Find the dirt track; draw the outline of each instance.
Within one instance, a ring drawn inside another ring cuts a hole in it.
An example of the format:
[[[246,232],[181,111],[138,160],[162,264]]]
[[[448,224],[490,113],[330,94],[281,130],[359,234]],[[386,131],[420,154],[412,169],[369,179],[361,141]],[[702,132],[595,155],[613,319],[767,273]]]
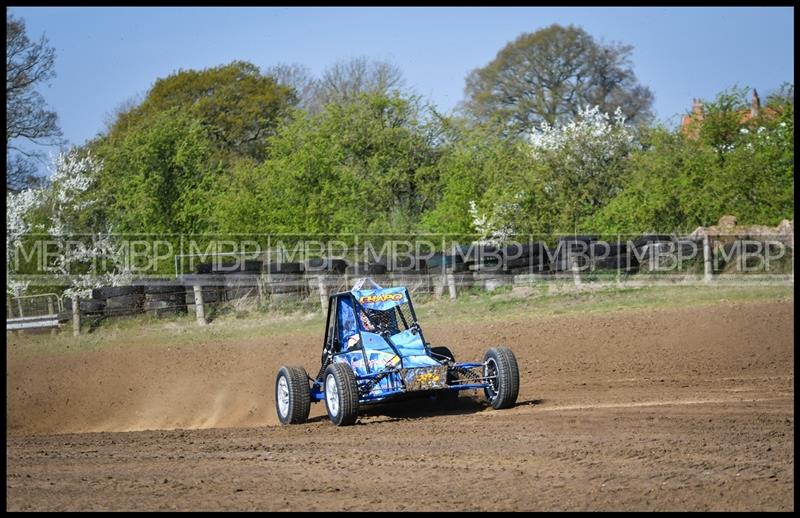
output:
[[[793,302],[722,305],[671,310],[647,310],[486,324],[424,326],[429,342],[450,346],[458,359],[479,359],[490,344],[511,345],[520,363],[522,384],[517,407],[502,411],[488,410],[480,400],[462,396],[456,408],[436,412],[404,406],[373,410],[354,427],[336,428],[328,421],[321,404],[313,406],[309,425],[276,427],[272,394],[275,372],[282,363],[303,364],[313,377],[318,366],[320,339],[316,330],[292,336],[231,344],[210,343],[188,346],[127,348],[42,357],[7,354],[7,510],[222,510],[391,510],[792,510],[794,493]]]

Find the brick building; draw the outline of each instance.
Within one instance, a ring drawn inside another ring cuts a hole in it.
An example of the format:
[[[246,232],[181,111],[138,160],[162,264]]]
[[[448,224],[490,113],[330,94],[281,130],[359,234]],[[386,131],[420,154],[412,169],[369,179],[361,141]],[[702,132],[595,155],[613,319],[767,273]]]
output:
[[[684,115],[681,122],[681,131],[688,136],[692,138],[696,138],[698,129],[697,125],[693,125],[693,123],[703,121],[705,115],[703,101],[700,99],[694,99],[691,113]],[[753,89],[750,108],[738,111],[740,118],[740,123],[743,125],[752,119],[758,117],[763,114],[766,115],[773,115],[776,113],[770,108],[762,108],[760,100],[757,91]]]

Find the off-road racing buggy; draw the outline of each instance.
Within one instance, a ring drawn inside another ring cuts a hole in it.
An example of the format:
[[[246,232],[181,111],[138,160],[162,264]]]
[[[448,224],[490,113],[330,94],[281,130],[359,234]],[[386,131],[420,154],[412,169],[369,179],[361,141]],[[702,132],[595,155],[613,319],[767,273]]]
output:
[[[366,279],[360,279],[351,291],[329,296],[327,323],[319,373],[312,379],[303,367],[281,366],[276,379],[276,411],[281,424],[293,424],[307,422],[311,404],[324,400],[328,416],[338,427],[356,423],[360,406],[418,396],[446,403],[454,402],[461,390],[481,389],[494,409],[508,408],[515,404],[519,388],[519,375],[517,361],[512,351],[504,347],[489,348],[481,363],[458,363],[447,347],[431,347],[425,340],[407,289],[403,287],[382,288],[369,279],[373,289],[361,289]]]

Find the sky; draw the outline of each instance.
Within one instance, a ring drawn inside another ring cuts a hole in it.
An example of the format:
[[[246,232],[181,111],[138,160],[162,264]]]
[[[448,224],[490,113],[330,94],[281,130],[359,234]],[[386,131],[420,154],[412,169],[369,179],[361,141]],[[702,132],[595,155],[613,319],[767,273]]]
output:
[[[144,95],[156,80],[182,69],[202,69],[243,59],[263,68],[280,63],[299,63],[317,75],[338,60],[361,56],[391,61],[402,69],[406,85],[447,113],[463,99],[465,78],[471,70],[487,65],[505,45],[519,36],[555,24],[580,26],[599,41],[633,45],[632,64],[639,82],[653,90],[655,115],[661,122],[675,127],[681,114],[690,110],[693,98],[712,99],[721,91],[734,86],[756,87],[761,97],[794,78],[794,11],[792,7],[636,8],[553,8],[531,7],[497,8],[365,8],[264,8],[10,8],[9,12],[25,20],[28,37],[37,40],[43,33],[56,51],[55,78],[38,90],[57,113],[64,136],[71,145],[80,145],[105,129],[107,119],[125,100]]]

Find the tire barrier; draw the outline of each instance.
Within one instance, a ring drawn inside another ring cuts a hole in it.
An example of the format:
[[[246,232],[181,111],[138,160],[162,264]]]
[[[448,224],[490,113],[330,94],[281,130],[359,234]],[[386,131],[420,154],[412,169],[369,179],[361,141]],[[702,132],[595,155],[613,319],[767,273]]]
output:
[[[349,275],[380,275],[385,274],[388,272],[386,265],[377,263],[355,263],[346,268],[345,273]]]
[[[106,305],[104,302],[92,299],[86,300],[80,300],[79,305],[80,311],[85,314],[103,314]],[[70,301],[69,308],[71,313],[72,306],[71,299]]]
[[[457,247],[425,257],[407,256],[378,258],[373,261],[348,262],[342,259],[325,257],[308,258],[302,262],[218,261],[196,264],[195,273],[180,275],[175,279],[168,278],[139,280],[130,286],[102,287],[92,289],[92,298],[80,300],[80,313],[102,317],[140,314],[147,314],[157,318],[194,313],[196,286],[204,305],[210,305],[211,315],[223,304],[251,299],[260,303],[279,304],[303,298],[319,300],[322,307],[330,294],[349,290],[356,278],[368,276],[383,286],[407,286],[411,291],[453,297],[457,290],[472,286],[491,291],[513,284],[516,275],[531,282],[572,275],[578,285],[583,275],[593,272],[648,273],[653,269],[649,264],[662,255],[676,254],[684,258],[703,261],[703,241],[660,234],[647,234],[623,241],[604,240],[595,235],[564,236],[549,245],[543,241],[494,246],[483,243]],[[715,242],[714,254],[722,255],[729,263],[736,259],[735,254],[758,254],[764,247],[752,241],[737,244],[720,239]],[[64,315],[71,311],[72,300],[65,300]]]
[[[304,270],[308,273],[330,273],[343,274],[347,266],[347,262],[341,259],[333,259],[322,257],[324,258],[311,258],[306,260],[304,264]]]
[[[112,297],[107,297],[103,315],[110,316],[131,315],[144,312],[144,308],[145,296],[143,292],[134,293]]]
[[[277,294],[299,294],[304,290],[305,279],[303,273],[279,273],[277,274],[271,274],[268,283],[270,295]]]
[[[401,257],[394,260],[392,270],[393,272],[414,274],[425,273],[428,271],[428,265],[427,260],[412,256],[410,257]]]
[[[144,293],[144,312],[151,316],[159,318],[168,316],[185,314],[188,313],[186,299],[186,288],[182,283],[175,280],[165,279],[146,279],[137,281],[137,285],[141,285]]]

